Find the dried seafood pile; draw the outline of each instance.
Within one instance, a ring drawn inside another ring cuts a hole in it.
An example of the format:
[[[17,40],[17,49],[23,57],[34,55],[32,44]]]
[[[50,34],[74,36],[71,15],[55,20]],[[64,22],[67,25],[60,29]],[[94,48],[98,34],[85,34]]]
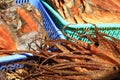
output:
[[[1,6],[0,7],[0,34],[1,32],[0,37],[0,50],[28,50],[29,48],[28,44],[32,42],[32,41],[37,39],[40,38],[41,40],[35,42],[39,43],[39,47],[44,41],[44,39],[48,39],[47,33],[44,28],[43,23],[42,15],[40,11],[35,7],[33,6],[29,3],[24,3],[20,5],[17,5],[15,1],[16,0],[2,0],[4,1],[0,1],[0,5],[3,5]],[[34,47],[34,43],[32,46]]]
[[[88,38],[91,42],[91,44],[86,43],[81,41],[70,38],[71,40],[72,41],[58,39],[60,40],[45,40],[47,36],[46,37],[46,32],[44,31],[43,26],[42,16],[35,7],[33,7],[28,3],[26,3],[19,6],[15,5],[11,7],[5,5],[2,9],[0,5],[0,17],[1,21],[0,30],[1,35],[0,38],[0,52],[5,53],[21,53],[26,52],[33,53],[34,56],[30,57],[30,60],[27,60],[18,62],[14,62],[14,63],[23,64],[25,67],[21,69],[17,69],[12,71],[7,70],[3,72],[1,70],[0,73],[0,80],[51,80],[114,80],[120,80],[120,79],[118,75],[120,75],[120,40],[114,38],[103,33],[99,32],[97,27],[95,27],[95,37],[91,34],[84,35],[84,37]],[[25,51],[21,51],[20,52],[21,48],[26,49],[26,45],[29,50]],[[37,35],[37,40],[36,38]],[[30,41],[29,43],[27,42]],[[42,43],[40,42],[43,41]]]
[[[38,48],[36,48],[38,49],[31,48],[33,51],[34,56],[35,54],[35,58],[32,59],[36,61],[30,62],[19,62],[19,64],[23,64],[27,66],[23,69],[16,70],[12,72],[19,80],[118,80],[120,79],[118,75],[120,74],[120,40],[118,40],[105,34],[98,32],[98,28],[95,28],[95,35],[97,36],[92,36],[91,34],[87,35],[85,35],[92,43],[90,44],[77,40],[74,39],[74,43],[70,41],[64,40],[58,39],[60,40],[45,41],[44,45],[42,50],[37,43],[35,43]],[[4,73],[7,74],[8,74],[8,72]]]
[[[67,21],[71,23],[93,23],[91,24],[100,23],[120,23],[120,0],[45,0],[63,17],[63,18]]]

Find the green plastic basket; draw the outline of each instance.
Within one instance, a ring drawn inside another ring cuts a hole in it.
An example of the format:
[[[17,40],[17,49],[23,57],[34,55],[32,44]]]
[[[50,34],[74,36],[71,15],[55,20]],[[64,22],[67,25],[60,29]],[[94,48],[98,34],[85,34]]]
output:
[[[47,0],[41,0],[43,5],[44,5],[47,11],[53,20],[57,27],[61,30],[62,30],[65,25],[68,25],[66,29],[64,31],[67,35],[73,38],[87,42],[88,40],[77,35],[77,31],[78,32],[86,34],[94,31],[94,26],[91,24],[75,24],[69,25],[67,24],[71,24],[70,23],[64,20],[57,11],[54,10],[46,1]],[[108,23],[104,24],[96,24],[96,25],[99,29],[99,31],[105,33],[118,39],[120,39],[120,24],[109,24],[111,23],[107,24]],[[87,29],[88,32],[86,32]]]

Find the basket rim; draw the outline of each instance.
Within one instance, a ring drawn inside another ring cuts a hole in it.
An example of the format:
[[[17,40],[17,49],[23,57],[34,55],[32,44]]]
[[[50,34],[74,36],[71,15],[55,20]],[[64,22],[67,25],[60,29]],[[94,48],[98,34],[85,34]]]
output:
[[[53,14],[55,14],[53,15],[57,18],[55,19],[58,19],[61,24],[64,25],[72,24],[73,25],[69,25],[68,28],[85,28],[83,27],[88,28],[89,28],[93,26],[93,24],[87,23],[88,24],[82,23],[83,24],[77,23],[79,24],[73,24],[64,20],[62,17],[63,16],[59,16],[61,15],[51,7],[46,1],[47,0],[41,0],[41,1],[46,8]],[[114,27],[120,28],[120,23],[98,23],[95,25],[99,28],[116,28]]]

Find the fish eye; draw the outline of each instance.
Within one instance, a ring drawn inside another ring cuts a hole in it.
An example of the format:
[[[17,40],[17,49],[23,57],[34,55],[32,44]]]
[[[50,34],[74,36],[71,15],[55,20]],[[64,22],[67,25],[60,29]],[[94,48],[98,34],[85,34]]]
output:
[[[95,46],[99,46],[99,43],[97,42],[94,43]]]
[[[119,70],[119,68],[115,66],[114,65],[113,70]]]

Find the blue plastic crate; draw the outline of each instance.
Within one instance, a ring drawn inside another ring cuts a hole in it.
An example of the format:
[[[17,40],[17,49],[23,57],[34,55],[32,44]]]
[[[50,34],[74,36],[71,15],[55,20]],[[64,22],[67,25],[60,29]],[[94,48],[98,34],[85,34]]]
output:
[[[16,0],[16,3],[19,5],[23,3],[28,2],[37,8],[41,11],[43,17],[44,27],[48,33],[49,38],[52,39],[65,39],[65,38],[62,33],[56,26],[53,22],[49,15],[48,14],[39,0]],[[25,59],[29,58],[28,57],[28,56],[32,56],[32,54],[28,53],[24,53],[26,54],[20,54],[22,55],[18,54],[10,56],[2,57],[0,59],[0,70],[4,70],[2,71],[6,70],[6,68],[6,66],[8,66],[10,62],[19,61]],[[12,65],[10,65],[9,68],[7,68],[8,69],[12,70],[17,68],[21,68],[25,65],[14,64]]]
[[[32,54],[28,53],[25,53],[21,54],[17,54],[9,56],[3,57],[0,58],[0,70],[5,71],[6,69],[9,70],[15,70],[13,69],[23,68],[24,66],[25,65],[14,64],[14,62],[16,62],[27,59],[28,57],[33,56]]]

